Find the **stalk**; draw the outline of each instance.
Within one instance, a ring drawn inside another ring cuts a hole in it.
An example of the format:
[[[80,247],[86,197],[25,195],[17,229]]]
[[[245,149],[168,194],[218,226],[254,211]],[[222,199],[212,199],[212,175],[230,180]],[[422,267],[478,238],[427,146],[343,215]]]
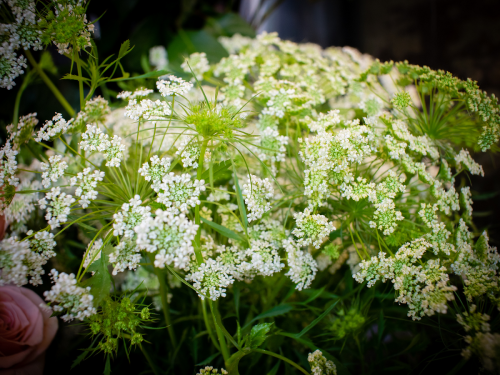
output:
[[[85,105],[85,100],[83,88],[83,81],[80,79],[78,82],[79,86],[80,104],[80,108],[81,112],[84,109]],[[81,64],[79,56],[77,51],[75,49],[75,52],[77,67],[78,76],[81,78],[83,77],[82,75]]]
[[[75,116],[75,112],[71,106],[46,74],[33,57],[29,50],[25,50],[26,57],[27,57],[31,64],[51,91],[61,104],[69,115],[69,116],[73,117]]]
[[[306,370],[299,365],[293,361],[281,355],[267,350],[261,349],[253,349],[253,351],[275,357],[288,363],[296,368],[303,373],[307,375],[310,375]]]
[[[153,254],[149,254],[149,256],[154,268],[154,271],[160,283],[160,293],[164,315],[165,320],[169,334],[171,342],[174,348],[178,347],[177,346],[177,342],[173,328],[169,310],[169,306],[167,298],[168,288],[166,284],[164,275],[158,267],[154,267],[154,258]]]
[[[201,234],[201,223],[199,209],[200,211],[200,205],[195,206],[195,222],[199,227],[195,239],[196,247],[195,245],[195,250],[196,260],[200,266],[203,262],[203,256],[201,250],[200,244]],[[204,157],[208,143],[208,139],[204,139],[202,144],[200,154],[198,165],[197,174],[197,179],[201,179],[201,176],[203,172],[203,165]]]
[[[230,357],[229,349],[227,348],[227,344],[223,333],[221,329],[217,323],[217,321],[216,317],[220,318],[218,319],[222,323],[218,309],[217,304],[212,302],[213,301],[209,301],[209,303],[213,317],[219,342],[221,350],[226,366]]]

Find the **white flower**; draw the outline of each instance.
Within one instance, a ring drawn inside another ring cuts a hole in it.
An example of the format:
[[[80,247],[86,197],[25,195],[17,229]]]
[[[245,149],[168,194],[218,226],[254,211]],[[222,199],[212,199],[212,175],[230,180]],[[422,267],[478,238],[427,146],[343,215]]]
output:
[[[156,155],[150,158],[151,164],[151,168],[148,162],[144,163],[142,167],[138,171],[146,180],[152,182],[152,187],[157,193],[160,187],[160,183],[163,177],[167,175],[171,162],[169,158],[163,158],[161,159]]]
[[[296,284],[296,289],[300,291],[300,290],[309,288],[311,283],[314,279],[317,272],[318,266],[316,262],[310,253],[302,251],[293,240],[283,240],[283,246],[287,252],[289,271],[285,274]]]
[[[262,131],[260,138],[260,148],[257,148],[256,153],[260,160],[269,160],[272,162],[280,162],[285,160],[286,152],[286,146],[288,143],[288,137],[280,135],[278,130],[275,130],[269,127]]]
[[[261,240],[251,241],[251,247],[245,251],[246,261],[241,263],[239,271],[243,273],[247,277],[252,277],[255,275],[270,276],[284,268],[285,264],[281,263],[281,259],[278,253],[278,248],[273,244],[269,242]]]
[[[315,215],[311,215],[311,211],[306,208],[303,213],[295,213],[294,217],[296,221],[296,228],[291,232],[299,239],[296,243],[300,246],[306,246],[312,244],[315,248],[319,248],[324,240],[330,233],[336,229],[333,225],[325,216],[317,214]]]
[[[340,124],[341,120],[339,115],[340,111],[338,110],[331,110],[326,114],[320,113],[317,119],[313,121],[308,124],[309,129],[318,133],[322,133],[326,131],[330,127]]]
[[[65,223],[70,212],[70,205],[76,201],[71,195],[67,195],[58,187],[53,187],[50,192],[45,195],[45,197],[39,200],[39,205],[41,209],[47,208],[47,212],[45,218],[48,222],[52,229],[60,227],[61,223]]]
[[[139,265],[141,258],[140,250],[137,245],[133,242],[129,240],[123,240],[116,246],[114,251],[109,255],[109,261],[115,265],[112,274],[116,276],[118,272],[122,272],[126,269],[133,270],[135,271]]]
[[[189,265],[190,257],[194,252],[192,242],[198,229],[198,225],[192,223],[184,214],[176,215],[169,211],[156,210],[156,218],[150,217],[142,221],[135,229],[137,236],[137,244],[139,248],[151,253],[156,252],[154,265],[159,268],[163,268],[167,265],[174,264],[175,267],[184,269]]]
[[[192,89],[193,85],[191,82],[187,82],[180,78],[172,75],[168,75],[168,80],[161,80],[157,81],[156,85],[162,96],[166,97],[174,95],[183,95],[187,93]]]
[[[311,367],[312,375],[337,375],[337,370],[335,365],[332,361],[328,360],[323,356],[322,352],[319,349],[311,353],[308,354],[308,361]]]
[[[44,291],[45,300],[55,305],[50,306],[53,311],[58,312],[66,312],[66,314],[61,317],[66,323],[75,319],[83,320],[97,313],[93,303],[93,297],[90,293],[90,287],[84,288],[77,286],[77,282],[74,274],[60,273],[53,268],[50,274],[54,284],[50,291]]]
[[[17,165],[16,156],[18,153],[18,151],[12,149],[11,143],[8,140],[5,145],[0,149],[0,188],[6,184],[17,186],[19,183],[19,179],[15,175],[17,169]]]
[[[131,198],[128,203],[123,204],[120,211],[113,215],[114,222],[113,225],[114,230],[113,235],[116,236],[123,235],[127,238],[132,238],[134,235],[134,228],[150,217],[150,207],[141,206],[142,202],[139,195],[135,195],[134,198]]]
[[[134,99],[138,97],[147,96],[153,93],[155,91],[154,90],[143,88],[137,88],[133,93],[128,91],[124,91],[118,94],[117,97],[119,99]]]
[[[165,204],[169,208],[183,212],[187,212],[190,208],[200,204],[199,196],[202,191],[205,191],[205,184],[204,180],[199,180],[195,179],[192,182],[190,174],[176,175],[172,172],[163,177],[162,183],[159,186],[160,192],[158,195],[157,202]]]
[[[279,90],[273,89],[268,92],[270,98],[267,102],[267,106],[262,112],[262,114],[275,116],[279,118],[283,118],[287,110],[292,104],[291,100],[294,96],[296,90],[292,88],[289,89],[281,88]]]
[[[96,199],[98,194],[97,190],[95,190],[99,182],[103,180],[105,173],[98,170],[94,170],[92,174],[92,168],[85,168],[83,172],[79,172],[76,177],[72,177],[70,180],[70,185],[74,186],[78,184],[78,186],[75,192],[76,196],[80,197],[79,203],[81,204],[82,208],[87,208],[90,203],[90,201]]]
[[[20,193],[15,195],[9,205],[4,209],[3,214],[12,234],[17,233],[25,232],[27,229],[25,225],[30,218],[32,213],[36,210],[36,203],[39,199],[39,192],[34,192],[30,194],[21,193],[24,190],[37,190],[42,188],[41,182],[37,180],[31,181],[25,179],[20,184],[17,189]]]
[[[84,259],[83,266],[85,268],[86,268],[91,264],[101,258],[102,247],[103,245],[103,240],[99,238],[90,243],[89,244],[83,258]]]
[[[376,210],[373,217],[375,221],[370,221],[369,224],[371,228],[376,228],[383,231],[383,235],[388,235],[394,232],[394,231],[397,226],[397,221],[400,221],[404,219],[400,211],[396,211],[394,202],[391,199],[387,198],[382,201],[382,202],[375,204]]]
[[[110,140],[108,135],[103,133],[96,125],[87,124],[87,132],[82,134],[82,140],[80,143],[80,147],[85,151],[97,151],[102,153],[107,161],[106,166],[115,167],[119,167],[126,147],[125,145],[121,143],[121,138],[116,135]]]
[[[199,82],[203,79],[203,74],[209,70],[210,68],[206,55],[206,53],[203,52],[199,53],[192,53],[186,61],[182,63],[181,68],[186,72],[193,74]],[[195,81],[194,76],[191,81]]]
[[[457,168],[461,168],[461,164],[462,162],[472,175],[480,175],[484,177],[484,171],[481,165],[480,165],[473,160],[469,153],[469,151],[463,149],[455,156],[455,160],[457,164]]]
[[[263,180],[253,175],[247,175],[248,181],[243,187],[242,194],[246,196],[245,202],[249,211],[248,218],[249,222],[262,218],[262,215],[271,209],[271,206],[268,200],[272,199],[274,195],[274,190],[272,185],[268,178]]]
[[[45,163],[44,162],[40,163],[40,169],[45,172],[42,175],[42,183],[45,189],[51,186],[51,181],[55,182],[64,175],[64,172],[68,166],[66,162],[62,161],[62,156],[58,155],[49,157],[49,164]]]
[[[202,300],[205,295],[212,300],[215,301],[220,297],[226,297],[226,288],[234,282],[234,280],[229,271],[228,267],[222,263],[209,258],[194,271],[186,276],[186,280],[191,280],[195,289],[199,290],[198,294]]]
[[[136,99],[131,99],[127,105],[125,115],[133,120],[138,121],[151,121],[154,125],[159,121],[167,119],[171,114],[170,104],[159,100],[153,101],[149,99],[142,99],[139,104]]]
[[[13,124],[6,126],[9,136],[8,141],[12,142],[12,148],[16,150],[20,148],[23,143],[27,143],[31,138],[34,134],[34,129],[39,121],[36,117],[38,113],[32,113],[20,117],[18,121],[17,127],[15,129]]]
[[[228,201],[230,200],[230,196],[228,192],[227,191],[227,187],[223,186],[219,186],[218,190],[213,190],[207,198],[208,201],[213,202],[219,202],[224,200]]]
[[[165,69],[168,65],[168,54],[164,46],[156,46],[149,49],[149,61],[150,65],[155,66],[157,70],[161,70]]]
[[[36,142],[40,142],[43,140],[48,141],[55,137],[60,135],[66,133],[68,129],[70,129],[73,124],[73,118],[68,121],[64,120],[61,113],[57,113],[51,120],[47,120],[41,129],[39,130],[35,139]]]

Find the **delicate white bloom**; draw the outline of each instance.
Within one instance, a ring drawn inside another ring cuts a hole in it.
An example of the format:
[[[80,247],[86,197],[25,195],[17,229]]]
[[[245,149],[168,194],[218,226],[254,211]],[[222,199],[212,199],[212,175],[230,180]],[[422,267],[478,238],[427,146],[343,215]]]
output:
[[[340,123],[341,119],[339,115],[340,111],[338,110],[332,110],[327,113],[320,113],[317,119],[309,123],[308,126],[310,130],[319,133],[325,132],[329,127],[334,127]]]
[[[97,313],[93,303],[93,297],[90,293],[90,287],[84,288],[77,286],[77,282],[74,274],[60,273],[53,268],[50,274],[54,284],[51,289],[51,290],[44,292],[45,300],[51,303],[50,308],[55,312],[65,312],[62,318],[66,323],[75,319],[83,320]]]
[[[249,222],[260,219],[264,213],[268,212],[271,208],[269,200],[273,198],[274,194],[274,190],[272,184],[267,177],[263,180],[253,175],[247,175],[248,181],[243,187],[242,194],[246,197],[245,202],[249,211],[248,216],[248,220]]]
[[[80,143],[80,147],[85,151],[97,151],[102,153],[107,161],[106,166],[115,167],[119,167],[126,147],[125,145],[121,143],[121,138],[116,135],[110,140],[108,135],[103,133],[96,125],[92,125],[88,124],[86,133],[82,133],[82,140]]]
[[[374,95],[370,95],[364,98],[363,98],[359,104],[359,108],[363,110],[363,111],[367,113],[368,117],[378,116],[381,112],[383,108],[383,104],[384,104],[380,98]]]
[[[214,368],[211,366],[204,366],[206,367],[199,370],[199,371],[200,372],[195,375],[219,375],[218,369]],[[229,373],[223,368],[222,367],[220,371],[220,375],[226,375]]]
[[[481,165],[480,165],[473,160],[469,153],[469,151],[463,149],[455,156],[455,160],[457,164],[457,168],[461,168],[461,164],[462,162],[472,175],[480,175],[484,177],[484,171]]]
[[[375,203],[376,210],[373,216],[374,221],[370,221],[369,224],[371,228],[377,228],[378,230],[382,230],[384,235],[388,235],[394,232],[394,231],[397,226],[397,221],[400,221],[404,219],[401,212],[395,210],[395,204],[391,199],[387,198],[376,204]]]
[[[56,113],[52,120],[47,120],[41,129],[39,130],[35,139],[36,142],[40,142],[43,140],[48,141],[55,137],[66,133],[70,129],[73,124],[73,118],[68,121],[65,120],[60,113]]]
[[[88,101],[87,101],[83,110],[79,112],[73,124],[73,128],[84,129],[86,124],[93,123],[105,123],[110,112],[110,108],[107,100],[100,96],[98,96]]]
[[[155,66],[157,70],[161,70],[165,69],[168,65],[168,54],[165,48],[166,47],[159,45],[161,46],[157,46],[150,48],[149,53],[149,61],[150,65]]]
[[[133,242],[129,240],[123,240],[116,246],[114,251],[109,255],[109,261],[115,265],[112,274],[116,276],[118,272],[122,272],[126,269],[133,270],[135,271],[139,265],[141,259],[141,255],[140,250],[137,245]]]
[[[1,48],[5,50],[0,57],[0,65],[2,68],[0,72],[0,88],[6,88],[9,90],[17,84],[14,81],[18,76],[24,73],[23,68],[27,68],[27,62],[26,58],[22,55],[18,56],[12,49],[7,49]]]
[[[98,170],[94,170],[92,174],[92,168],[85,168],[83,172],[79,172],[76,177],[72,177],[70,180],[70,185],[74,186],[78,184],[78,186],[75,192],[76,196],[80,197],[79,204],[81,204],[82,208],[87,208],[91,201],[96,199],[98,194],[97,190],[95,190],[99,182],[103,180],[105,173]]]
[[[129,91],[124,91],[118,94],[117,97],[119,99],[130,99],[128,100],[134,99],[138,97],[148,96],[154,92],[154,90],[143,88],[138,88],[140,89],[136,89],[133,93]]]
[[[161,180],[168,174],[168,172],[171,162],[169,158],[160,158],[156,155],[150,158],[151,164],[151,168],[148,162],[144,163],[142,167],[138,171],[146,180],[152,182],[152,187],[155,192],[159,192]]]
[[[467,217],[471,218],[473,209],[472,210],[472,206],[473,200],[472,202],[470,188],[469,186],[461,188],[461,201],[464,208]]]
[[[17,127],[15,129],[13,124],[7,126],[6,129],[9,135],[8,141],[12,142],[12,148],[15,150],[19,149],[23,143],[27,143],[31,139],[34,134],[34,129],[39,121],[36,117],[38,113],[32,113],[20,117],[18,121]]]
[[[216,202],[225,201],[223,200],[229,201],[230,199],[230,195],[227,191],[227,187],[223,186],[221,186],[216,190],[212,190],[210,194],[207,198],[208,201],[212,202]]]
[[[195,271],[187,275],[186,274],[186,279],[192,281],[194,288],[198,290],[198,294],[202,300],[205,296],[215,301],[220,297],[226,297],[226,288],[234,282],[234,280],[229,271],[228,267],[221,262],[208,258],[205,262],[200,265]]]
[[[272,162],[281,162],[285,160],[286,152],[286,146],[288,143],[288,137],[280,135],[278,130],[273,129],[269,127],[262,131],[260,138],[260,148],[256,148],[256,154],[258,158],[264,161],[269,160]]]
[[[52,229],[60,227],[61,223],[65,223],[70,212],[70,205],[76,201],[71,195],[67,195],[58,187],[53,187],[50,192],[46,194],[44,198],[40,199],[38,203],[41,209],[47,208],[47,212],[45,218],[48,222]]]
[[[285,274],[296,284],[296,289],[300,291],[300,290],[309,288],[311,283],[314,279],[317,272],[318,266],[316,262],[310,253],[302,251],[293,240],[284,240],[283,245],[288,257],[288,263],[289,271]]]
[[[157,81],[156,85],[162,96],[166,97],[174,95],[184,95],[188,93],[192,89],[193,85],[191,82],[187,82],[180,78],[172,75],[168,75],[168,80],[161,80]]]
[[[42,284],[41,276],[45,273],[42,267],[46,264],[49,258],[55,256],[54,248],[56,244],[53,239],[54,235],[45,231],[38,232],[29,240],[18,241],[16,237],[7,238],[0,241],[0,285],[13,283],[19,287],[28,283],[28,277],[30,278],[29,282],[33,285],[37,285]],[[34,231],[28,231],[28,236],[32,235]]]
[[[176,175],[172,172],[163,177],[162,183],[159,186],[160,191],[158,195],[157,202],[165,204],[168,207],[174,210],[179,210],[182,212],[187,212],[190,207],[195,207],[200,204],[199,196],[202,191],[205,191],[205,180],[191,180],[190,174]]]
[[[222,264],[227,268],[228,272],[231,276],[237,280],[243,280],[244,276],[241,272],[240,266],[239,266],[245,257],[244,253],[241,249],[236,246],[229,246],[221,245],[216,247],[216,252],[217,254],[216,261]]]
[[[131,99],[127,105],[125,115],[133,120],[138,121],[151,121],[154,125],[159,121],[166,120],[171,114],[170,103],[158,100],[154,101],[148,99],[143,99],[138,103],[136,99]]]
[[[311,367],[312,375],[337,375],[337,370],[335,365],[332,361],[328,360],[323,356],[322,352],[319,349],[311,353],[308,354],[308,361]]]
[[[42,177],[42,183],[45,189],[51,186],[51,181],[55,182],[64,175],[64,172],[68,166],[66,162],[62,160],[62,156],[58,155],[49,157],[49,164],[45,163],[44,162],[40,163],[40,168],[43,172]]]
[[[132,238],[134,235],[134,228],[150,217],[150,207],[141,206],[142,202],[139,195],[136,195],[127,202],[123,204],[120,211],[113,215],[114,222],[113,225],[114,230],[112,235],[117,236],[122,235],[127,238]]]
[[[35,192],[28,194],[22,193],[22,190],[37,190],[42,188],[41,181],[35,180],[30,182],[28,179],[24,179],[17,188],[18,194],[17,192],[8,206],[4,208],[3,214],[5,218],[6,222],[12,234],[19,234],[27,231],[25,224],[30,219],[31,215],[36,209],[36,204],[39,199],[39,193]]]
[[[155,218],[150,217],[142,221],[135,229],[137,236],[137,244],[139,248],[151,253],[156,252],[154,265],[159,268],[163,268],[167,265],[174,264],[175,267],[184,269],[189,265],[190,257],[194,252],[192,242],[198,229],[198,225],[194,224],[183,214],[176,215],[170,211],[157,210]]]
[[[83,267],[86,268],[94,262],[100,259],[103,245],[103,240],[99,238],[97,239],[96,239],[87,246],[87,249],[83,257]]]
[[[217,39],[230,54],[234,54],[240,51],[244,47],[248,46],[256,42],[253,38],[243,36],[237,33],[230,37],[222,36]]]
[[[198,163],[200,156],[201,150],[196,138],[190,137],[183,137],[178,147],[177,146],[178,150],[175,155],[180,155],[183,167],[186,168],[190,167],[194,169],[198,168]],[[210,161],[210,152],[206,152],[204,157],[205,161]]]
[[[319,248],[327,236],[336,229],[333,225],[325,216],[317,214],[315,215],[311,215],[311,211],[306,208],[303,213],[295,213],[294,217],[296,221],[296,228],[291,232],[298,238],[297,245],[302,246],[312,245],[316,248]]]
[[[267,106],[262,112],[262,114],[275,116],[279,118],[283,118],[288,109],[292,104],[292,99],[295,93],[294,87],[289,89],[281,88],[279,90],[273,89],[267,93],[270,98],[267,102]]]
[[[281,263],[281,259],[278,253],[278,247],[271,243],[263,240],[255,240],[250,242],[251,247],[245,251],[246,261],[241,263],[239,271],[247,277],[251,277],[254,275],[270,276],[282,270],[285,265]]]
[[[16,156],[18,153],[18,151],[12,149],[11,143],[8,141],[0,150],[0,188],[6,184],[17,186],[19,183],[19,178],[16,177],[15,174],[17,170],[17,165]]]
[[[209,70],[210,68],[206,55],[206,53],[203,52],[199,53],[192,53],[186,61],[182,63],[181,67],[185,72],[193,74],[199,82],[203,79],[203,74]],[[194,76],[191,81],[195,81]]]

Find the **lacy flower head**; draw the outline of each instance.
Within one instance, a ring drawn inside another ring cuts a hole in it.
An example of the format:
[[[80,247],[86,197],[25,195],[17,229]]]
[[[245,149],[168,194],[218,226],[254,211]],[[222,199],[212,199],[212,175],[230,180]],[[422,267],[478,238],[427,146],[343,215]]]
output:
[[[206,296],[215,302],[220,297],[226,297],[226,288],[233,283],[234,280],[231,275],[227,266],[213,259],[209,258],[206,262],[201,264],[195,271],[187,275],[185,279],[193,281],[193,286],[200,292],[198,294],[202,300]]]
[[[311,211],[306,208],[303,213],[295,213],[294,217],[296,221],[296,228],[291,232],[298,238],[297,243],[300,246],[312,245],[316,248],[319,248],[327,236],[336,229],[333,225],[325,216],[317,214],[311,216]]]
[[[45,218],[52,229],[60,227],[61,224],[66,222],[68,218],[70,212],[70,208],[71,204],[75,202],[75,198],[68,194],[66,194],[58,187],[53,187],[50,192],[45,195],[45,197],[39,200],[39,205],[41,209],[46,209],[46,213]]]
[[[165,176],[164,175],[162,182],[158,185],[159,190],[157,202],[165,204],[168,207],[174,210],[178,210],[182,212],[187,212],[190,207],[195,207],[200,204],[199,196],[202,191],[205,191],[205,183],[203,179],[202,181],[196,179],[192,180],[189,174],[176,175],[172,172]]]
[[[268,178],[263,180],[253,175],[249,175],[247,184],[244,184],[242,192],[245,197],[245,202],[249,211],[248,218],[249,222],[262,218],[262,215],[271,209],[271,205],[269,201],[274,195],[274,190],[272,185]]]
[[[183,269],[187,267],[189,263],[191,254],[193,254],[194,250],[192,243],[199,226],[191,222],[184,214],[176,215],[169,211],[156,210],[154,219],[151,215],[134,228],[137,235],[137,244],[139,248],[148,252],[156,254],[154,263],[155,267],[163,268],[167,265],[173,264],[175,267]]]
[[[131,238],[135,236],[134,228],[150,217],[150,207],[146,206],[141,206],[142,202],[139,195],[136,195],[127,202],[123,204],[120,211],[113,215],[114,222],[113,225],[114,230],[113,233],[116,236],[123,236],[127,238]]]

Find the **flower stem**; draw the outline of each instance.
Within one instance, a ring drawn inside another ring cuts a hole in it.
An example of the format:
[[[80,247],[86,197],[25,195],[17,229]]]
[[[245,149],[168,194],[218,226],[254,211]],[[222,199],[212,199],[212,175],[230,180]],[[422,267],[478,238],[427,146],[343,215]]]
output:
[[[80,104],[80,109],[82,112],[85,106],[85,100],[83,88],[83,82],[81,78],[78,82],[79,86]],[[75,49],[74,55],[76,60],[78,76],[83,79],[81,67],[81,62],[77,51]]]
[[[208,315],[206,309],[206,301],[205,299],[203,300],[199,300],[201,301],[203,316],[205,324],[206,327],[209,335],[214,345],[217,349],[217,350],[221,351],[220,347],[214,335],[212,328],[208,319]]]
[[[288,363],[296,368],[303,373],[307,375],[311,375],[308,372],[299,365],[293,361],[281,355],[277,354],[273,352],[262,349],[253,349],[253,351],[260,353],[269,355],[275,357],[284,361]]]
[[[228,361],[231,356],[228,349],[227,345],[226,340],[222,331],[217,322],[218,319],[222,325],[222,322],[220,318],[220,314],[218,310],[217,303],[213,303],[212,301],[209,301],[209,303],[213,317],[219,342],[222,354],[227,367],[227,365]]]
[[[195,206],[195,222],[199,227],[195,239],[195,250],[196,260],[200,266],[203,262],[203,256],[201,251],[201,247],[200,243],[201,239],[201,230],[200,223],[201,225],[200,215],[199,210],[200,212],[200,205]],[[199,160],[198,164],[197,175],[197,180],[201,179],[201,176],[203,172],[204,157],[208,143],[208,139],[202,141],[203,142],[201,147]]]
[[[61,104],[69,115],[74,118],[75,112],[71,106],[66,100],[59,90],[57,88],[38,64],[31,54],[30,50],[25,50],[26,55],[31,64],[51,91]]]
[[[174,348],[178,347],[177,346],[177,342],[171,321],[167,294],[168,292],[168,288],[165,281],[165,276],[161,269],[154,267],[154,271],[158,278],[160,285],[160,293],[164,315],[165,321],[169,334],[171,342]],[[150,260],[154,265],[154,255],[149,253]]]
[[[158,375],[158,373],[155,366],[154,365],[149,355],[146,350],[145,351],[142,345],[143,344],[139,344],[139,346],[151,369],[155,375]]]

